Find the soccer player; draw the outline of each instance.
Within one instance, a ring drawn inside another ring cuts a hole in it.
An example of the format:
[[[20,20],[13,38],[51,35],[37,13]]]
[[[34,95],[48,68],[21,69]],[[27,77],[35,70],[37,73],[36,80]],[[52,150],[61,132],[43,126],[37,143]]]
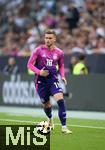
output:
[[[63,92],[60,86],[59,87],[58,74],[59,73],[61,77],[65,84],[67,84],[64,73],[64,56],[63,51],[58,48],[55,44],[56,40],[56,32],[55,34],[54,30],[48,29],[50,30],[46,30],[44,35],[45,45],[41,45],[34,50],[28,62],[27,67],[37,74],[35,76],[35,86],[38,93],[41,99],[44,109],[45,112],[49,120],[49,123],[53,129],[54,127],[52,116],[52,108],[50,100],[50,96],[54,96],[53,97],[56,101],[58,105],[58,113],[59,117],[62,127],[62,132],[65,133],[71,133],[73,132],[69,130],[66,125],[66,113],[65,102],[63,96]],[[57,67],[56,67],[58,64],[58,70]]]

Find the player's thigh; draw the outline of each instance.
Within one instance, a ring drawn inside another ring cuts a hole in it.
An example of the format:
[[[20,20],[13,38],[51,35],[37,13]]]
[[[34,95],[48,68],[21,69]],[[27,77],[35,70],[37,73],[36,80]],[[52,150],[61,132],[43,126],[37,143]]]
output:
[[[51,86],[51,93],[54,99],[57,101],[61,99],[63,99],[63,91],[58,81],[55,81]]]
[[[44,104],[47,103],[48,102],[50,98],[50,94],[49,90],[46,86],[46,85],[42,83],[43,84],[37,84],[37,91],[42,103]],[[47,105],[48,104],[46,104],[46,105]]]
[[[55,94],[54,93],[53,98],[57,101],[61,99],[63,99],[63,93],[61,92]]]

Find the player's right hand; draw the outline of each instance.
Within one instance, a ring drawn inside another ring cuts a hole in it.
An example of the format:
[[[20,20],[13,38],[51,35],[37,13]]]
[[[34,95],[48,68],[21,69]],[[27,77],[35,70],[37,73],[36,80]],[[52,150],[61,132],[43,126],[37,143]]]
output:
[[[40,76],[41,76],[45,77],[49,75],[49,71],[47,70],[45,70],[41,69],[40,72]]]

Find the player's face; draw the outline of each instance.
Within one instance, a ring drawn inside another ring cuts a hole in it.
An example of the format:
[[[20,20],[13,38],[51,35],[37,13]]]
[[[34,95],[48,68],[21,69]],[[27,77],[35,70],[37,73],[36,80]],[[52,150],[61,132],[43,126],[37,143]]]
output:
[[[49,48],[50,46],[51,48],[52,44],[53,46],[56,40],[56,38],[54,34],[45,34],[45,43]]]

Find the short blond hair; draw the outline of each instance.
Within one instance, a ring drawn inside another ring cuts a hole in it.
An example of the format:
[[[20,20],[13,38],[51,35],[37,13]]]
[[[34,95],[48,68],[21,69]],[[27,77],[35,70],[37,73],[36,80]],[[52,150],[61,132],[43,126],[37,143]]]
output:
[[[52,29],[46,29],[44,33],[44,35],[47,34],[54,34],[52,35],[56,36],[56,32]]]

